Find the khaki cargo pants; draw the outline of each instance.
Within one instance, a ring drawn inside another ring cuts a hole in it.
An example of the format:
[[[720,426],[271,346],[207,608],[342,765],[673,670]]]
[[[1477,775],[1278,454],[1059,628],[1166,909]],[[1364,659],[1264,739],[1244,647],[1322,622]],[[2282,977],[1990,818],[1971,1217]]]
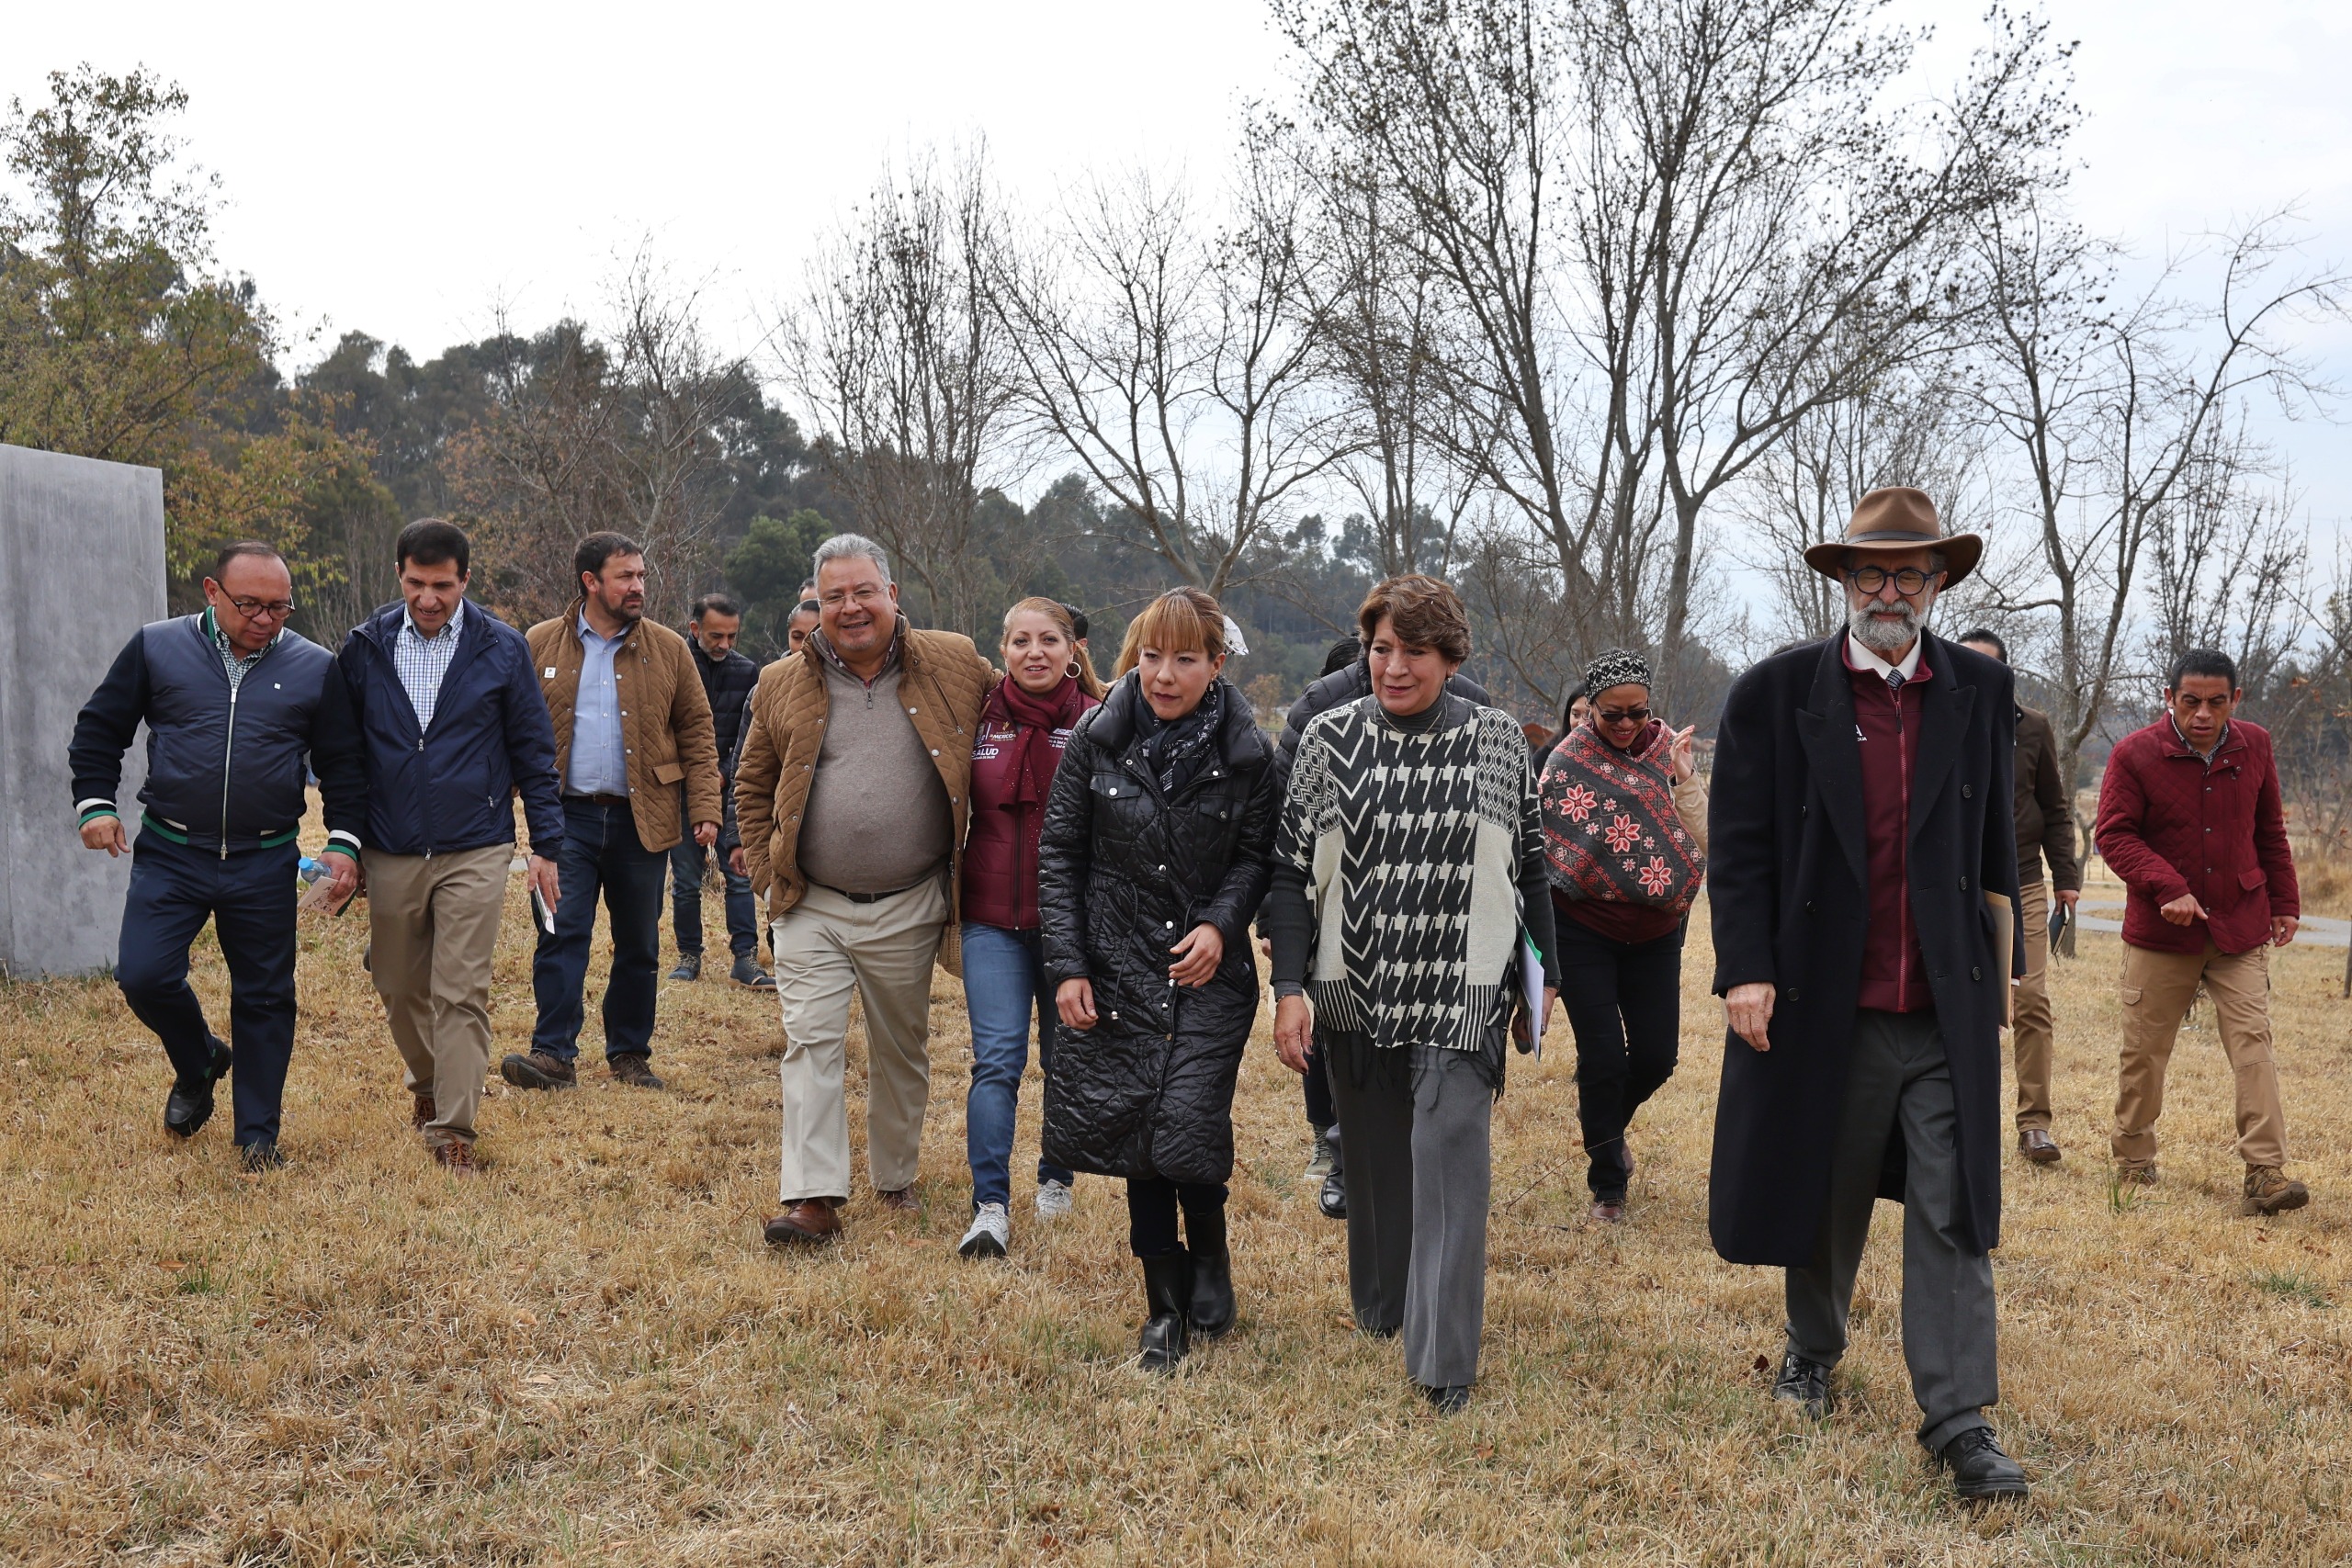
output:
[[[2263,944],[2243,953],[2223,954],[2209,942],[2202,953],[2168,953],[2126,945],[2120,992],[2123,1023],[2116,1124],[2110,1148],[2119,1161],[2153,1161],[2158,1148],[2154,1128],[2162,1111],[2165,1072],[2177,1034],[2200,982],[2213,1002],[2221,1041],[2235,1077],[2236,1152],[2248,1166],[2282,1167],[2287,1154],[2282,1105],[2268,1014],[2268,947]]]

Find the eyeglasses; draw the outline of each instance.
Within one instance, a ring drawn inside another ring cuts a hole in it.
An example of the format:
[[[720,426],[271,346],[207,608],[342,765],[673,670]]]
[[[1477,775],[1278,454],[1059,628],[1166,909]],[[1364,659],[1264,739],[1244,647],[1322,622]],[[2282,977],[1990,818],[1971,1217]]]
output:
[[[243,616],[249,618],[266,618],[281,620],[290,615],[295,606],[290,600],[266,601],[245,597],[230,597],[227,602]]]
[[[1652,711],[1645,706],[1624,710],[1596,710],[1594,717],[1599,722],[1615,725],[1620,724],[1639,724],[1647,722]]]
[[[870,607],[886,598],[886,590],[868,584],[863,584],[853,590],[835,590],[826,593],[820,601],[825,606],[839,608],[846,603],[854,603],[861,607]]]
[[[1905,568],[1891,573],[1874,565],[1849,570],[1845,576],[1854,588],[1865,593],[1875,593],[1892,578],[1900,594],[1905,597],[1916,596],[1928,586],[1934,574],[1914,568]]]

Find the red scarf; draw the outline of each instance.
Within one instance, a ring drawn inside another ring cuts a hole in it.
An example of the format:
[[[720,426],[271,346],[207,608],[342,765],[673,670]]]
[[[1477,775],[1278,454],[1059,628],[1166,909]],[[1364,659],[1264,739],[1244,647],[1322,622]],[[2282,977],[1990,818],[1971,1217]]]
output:
[[[1015,785],[1010,805],[1016,807],[1042,802],[1049,789],[1061,755],[1049,740],[1053,731],[1071,728],[1083,711],[1085,697],[1075,677],[1066,675],[1055,688],[1041,695],[1032,695],[1008,675],[993,687],[983,708],[982,722],[995,721],[1016,726],[1014,761]]]
[[[1692,906],[1704,868],[1704,857],[1680,821],[1671,793],[1672,731],[1654,719],[1630,749],[1621,751],[1600,738],[1589,723],[1573,728],[1546,761],[1537,787],[1552,886],[1568,899],[1623,904],[1681,912]]]

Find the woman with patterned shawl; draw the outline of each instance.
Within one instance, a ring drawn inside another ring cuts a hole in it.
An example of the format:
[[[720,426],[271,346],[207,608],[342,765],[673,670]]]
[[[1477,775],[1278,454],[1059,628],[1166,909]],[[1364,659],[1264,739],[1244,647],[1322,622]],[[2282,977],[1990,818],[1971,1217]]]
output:
[[[1704,872],[1707,797],[1691,761],[1691,727],[1674,732],[1648,708],[1652,670],[1639,654],[1612,649],[1596,658],[1582,684],[1591,705],[1587,722],[1569,730],[1546,760],[1539,785],[1567,1015],[1577,1042],[1579,1110],[1594,1219],[1613,1224],[1623,1219],[1634,1165],[1624,1136],[1635,1111],[1671,1077],[1677,1065],[1681,957],[1687,917]]]
[[[1374,1337],[1403,1336],[1406,1372],[1441,1412],[1463,1409],[1476,1374],[1483,1319],[1492,1105],[1503,1087],[1507,1032],[1526,1050],[1541,1033],[1558,989],[1544,858],[1526,738],[1511,716],[1446,690],[1471,647],[1466,610],[1449,585],[1410,574],[1378,583],[1359,610],[1373,692],[1320,715],[1305,729],[1280,822],[1264,920],[1272,942],[1277,1047],[1285,1065],[1301,1071],[1318,1031],[1349,1153],[1345,1165],[1351,1294],[1357,1325]],[[1539,1017],[1521,1006],[1523,944],[1544,956]]]

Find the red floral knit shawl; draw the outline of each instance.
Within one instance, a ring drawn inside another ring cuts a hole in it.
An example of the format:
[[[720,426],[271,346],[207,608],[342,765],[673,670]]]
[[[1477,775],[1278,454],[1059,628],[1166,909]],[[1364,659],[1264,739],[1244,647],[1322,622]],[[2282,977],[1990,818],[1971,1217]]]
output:
[[[1587,725],[1577,726],[1548,758],[1538,788],[1551,884],[1567,899],[1616,902],[1681,912],[1692,904],[1704,871],[1704,857],[1678,818],[1670,783],[1672,731],[1655,722],[1632,750],[1620,753]]]

